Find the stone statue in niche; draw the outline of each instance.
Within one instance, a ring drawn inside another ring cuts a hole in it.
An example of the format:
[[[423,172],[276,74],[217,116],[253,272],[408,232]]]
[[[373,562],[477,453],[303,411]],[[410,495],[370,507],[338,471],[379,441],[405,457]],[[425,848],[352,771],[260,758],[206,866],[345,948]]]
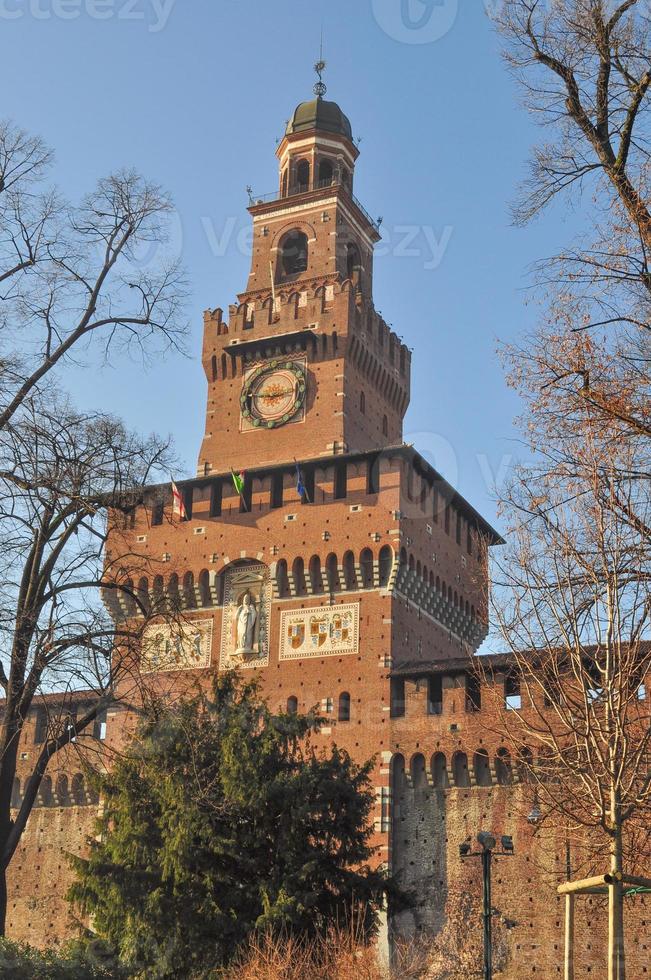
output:
[[[238,562],[225,571],[220,666],[226,670],[234,667],[251,668],[268,665],[269,625],[271,602],[271,585],[269,568],[261,562]]]
[[[256,625],[258,619],[256,603],[248,589],[242,596],[235,618],[236,636],[236,655],[246,656],[255,653]]]

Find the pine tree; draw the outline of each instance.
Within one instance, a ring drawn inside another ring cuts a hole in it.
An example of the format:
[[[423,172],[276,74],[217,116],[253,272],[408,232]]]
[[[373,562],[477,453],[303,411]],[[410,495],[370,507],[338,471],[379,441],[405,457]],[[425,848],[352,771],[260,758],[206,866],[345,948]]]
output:
[[[79,876],[69,895],[86,914],[92,913],[94,929],[115,947],[123,962],[148,977],[199,977],[227,961],[254,929],[312,938],[335,923],[345,928],[352,916],[368,937],[376,927],[377,909],[390,882],[382,872],[370,869],[370,814],[375,801],[369,781],[373,763],[357,766],[342,749],[317,752],[311,742],[318,722],[312,715],[272,715],[256,684],[227,675],[216,680],[213,699],[202,693],[173,707],[155,706],[148,711],[126,753],[100,782],[105,805],[87,859],[73,858]]]

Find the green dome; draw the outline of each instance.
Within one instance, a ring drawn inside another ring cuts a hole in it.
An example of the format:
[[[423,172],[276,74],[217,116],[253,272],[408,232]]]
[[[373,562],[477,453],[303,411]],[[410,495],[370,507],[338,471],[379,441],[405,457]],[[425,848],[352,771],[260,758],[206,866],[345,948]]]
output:
[[[336,103],[317,98],[311,101],[299,104],[287,126],[286,135],[315,129],[344,136],[352,142],[352,128],[349,120]]]

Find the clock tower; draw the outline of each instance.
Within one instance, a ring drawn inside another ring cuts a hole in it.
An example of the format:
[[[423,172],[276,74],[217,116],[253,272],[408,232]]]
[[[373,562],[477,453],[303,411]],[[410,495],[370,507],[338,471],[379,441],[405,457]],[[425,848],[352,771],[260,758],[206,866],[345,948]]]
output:
[[[354,194],[358,153],[349,119],[318,82],[314,99],[296,107],[278,148],[278,190],[266,196],[251,195],[249,210],[253,224],[252,262],[246,286],[225,314],[218,307],[204,313],[203,365],[207,379],[206,427],[194,478],[177,482],[185,507],[174,505],[170,484],[149,488],[130,525],[112,535],[107,551],[107,570],[121,569],[122,579],[105,593],[108,607],[116,621],[146,616],[139,667],[141,677],[170,692],[210,683],[215,671],[234,670],[257,678],[272,709],[284,712],[318,710],[323,721],[314,737],[326,747],[331,740],[360,762],[374,758],[377,807],[374,817],[378,858],[396,868],[411,867],[409,853],[398,850],[401,813],[391,804],[405,759],[420,758],[421,746],[436,744],[449,760],[459,748],[459,732],[480,701],[471,657],[487,633],[488,548],[502,540],[476,510],[401,435],[410,395],[410,352],[375,309],[373,301],[373,252],[381,231]],[[113,729],[117,742],[129,725],[125,717]],[[123,568],[123,554],[132,556],[131,568]]]
[[[325,85],[316,85],[317,98],[297,106],[278,148],[279,190],[266,196],[251,195],[249,210],[253,221],[253,254],[247,286],[230,308],[226,323],[220,310],[206,312],[203,362],[209,386],[206,431],[200,454],[198,476],[262,464],[368,450],[402,442],[402,419],[409,403],[410,352],[386,326],[373,307],[373,247],[380,237],[379,222],[372,219],[353,193],[358,154],[349,120],[336,103],[324,100]]]

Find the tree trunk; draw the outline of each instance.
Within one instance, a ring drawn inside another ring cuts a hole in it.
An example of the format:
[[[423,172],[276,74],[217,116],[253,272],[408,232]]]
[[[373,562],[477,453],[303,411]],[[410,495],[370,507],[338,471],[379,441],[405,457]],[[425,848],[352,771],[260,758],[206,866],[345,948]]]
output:
[[[623,889],[621,881],[622,869],[622,832],[619,796],[615,788],[611,794],[611,815],[613,836],[611,843],[610,871],[616,879],[609,887],[608,893],[609,901],[608,960],[608,980],[625,980],[625,966],[623,900]]]
[[[7,869],[4,867],[0,867],[0,937],[4,937],[6,933],[7,896]]]
[[[611,171],[609,175],[633,223],[639,230],[640,236],[647,250],[651,249],[651,216],[645,202],[625,174]]]

